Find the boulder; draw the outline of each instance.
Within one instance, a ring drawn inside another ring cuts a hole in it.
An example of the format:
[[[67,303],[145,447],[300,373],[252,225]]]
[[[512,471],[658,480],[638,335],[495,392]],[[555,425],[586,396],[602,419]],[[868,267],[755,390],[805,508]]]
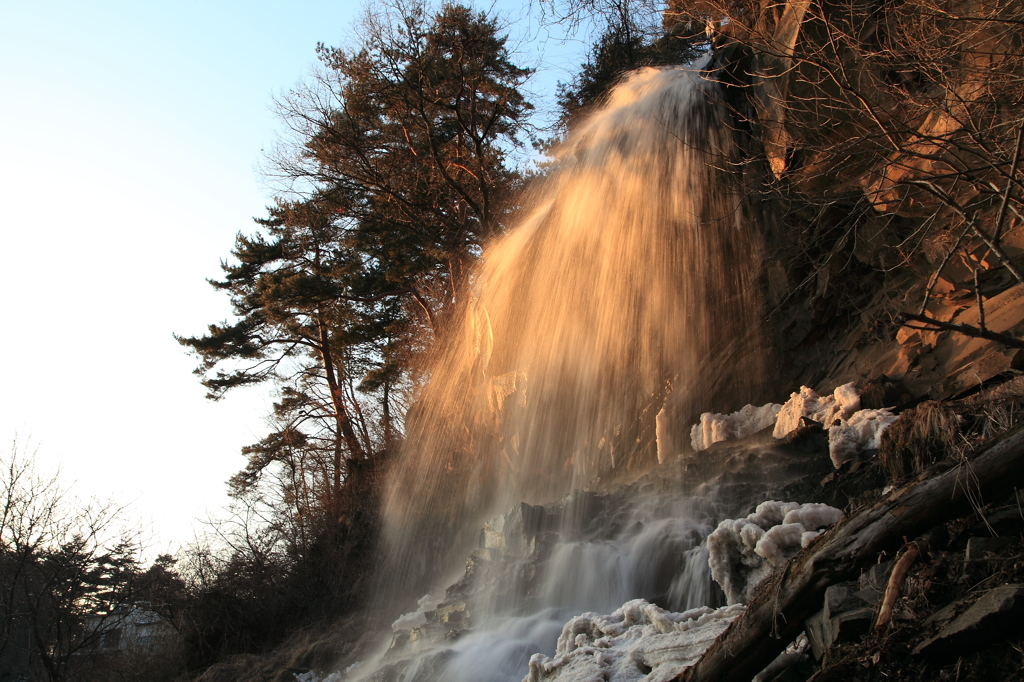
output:
[[[854,583],[842,583],[826,588],[823,613],[825,619],[830,620],[845,612],[862,608],[868,605],[851,589]]]
[[[825,635],[830,638],[832,643],[838,642],[843,643],[853,641],[862,637],[868,633],[875,618],[876,613],[874,607],[864,607],[839,614],[825,623]]]
[[[497,517],[485,524],[481,533],[480,544],[483,549],[492,550],[515,557],[527,557],[533,546],[531,541],[537,535],[557,527],[557,521],[543,506],[536,506],[525,503],[519,503],[508,512]]]
[[[994,558],[998,558],[1006,550],[1013,545],[1021,543],[1018,537],[973,537],[968,540],[965,556],[965,561],[970,562],[981,561]]]
[[[816,660],[821,660],[826,650],[837,642],[848,642],[866,634],[870,628],[875,616],[875,609],[859,596],[859,591],[855,591],[857,583],[851,581],[830,586],[826,588],[823,609],[805,621],[805,629],[809,642],[811,651]]]
[[[988,535],[992,531],[1001,536],[1013,535],[1018,536],[1024,532],[1024,516],[1017,507],[996,511],[990,515],[983,521],[979,522],[969,530],[973,535],[982,536]]]
[[[862,573],[858,580],[858,589],[871,588],[881,593],[879,599],[885,590],[894,565],[893,561],[888,561],[872,565],[867,571]]]
[[[819,661],[823,658],[825,652],[832,643],[826,641],[825,637],[824,618],[824,611],[820,611],[809,617],[805,622],[805,632],[809,640],[811,652],[815,659]]]
[[[952,658],[979,649],[997,639],[1005,638],[1007,629],[1021,627],[1021,617],[1024,613],[1024,585],[1010,584],[992,589],[981,596],[972,606],[933,636],[923,641],[914,648],[912,653],[938,659]]]

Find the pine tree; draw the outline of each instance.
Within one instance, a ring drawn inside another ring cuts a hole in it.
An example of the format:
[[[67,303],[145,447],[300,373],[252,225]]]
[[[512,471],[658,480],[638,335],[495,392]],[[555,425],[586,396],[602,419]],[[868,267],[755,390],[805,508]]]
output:
[[[453,310],[466,299],[470,267],[487,240],[501,233],[520,176],[508,167],[510,151],[520,148],[530,107],[519,90],[530,72],[513,64],[494,20],[460,5],[446,5],[432,17],[421,6],[401,13],[384,11],[366,16],[363,44],[353,49],[317,47],[324,68],[313,83],[294,91],[278,105],[296,137],[294,147],[275,158],[276,172],[306,192],[276,201],[254,235],[238,235],[231,262],[223,262],[224,279],[210,283],[231,296],[236,320],[209,326],[207,335],[177,338],[202,359],[196,371],[214,400],[235,387],[273,382],[281,393],[274,414],[275,431],[245,450],[250,464],[231,481],[233,495],[243,496],[258,486],[269,467],[295,518],[339,505],[349,462],[370,459],[390,446],[402,429],[394,411],[409,383],[414,361],[447,326]]]

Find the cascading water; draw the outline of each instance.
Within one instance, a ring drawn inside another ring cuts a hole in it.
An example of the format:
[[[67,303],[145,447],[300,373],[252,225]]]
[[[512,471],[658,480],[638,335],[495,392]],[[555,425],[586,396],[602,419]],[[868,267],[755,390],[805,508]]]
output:
[[[424,641],[399,654],[413,654],[411,665],[400,665],[373,680],[477,682],[520,682],[534,653],[554,654],[554,643],[567,620],[586,611],[609,613],[629,600],[640,596],[677,612],[712,602],[707,555],[700,542],[713,529],[708,516],[686,499],[674,499],[669,495],[634,495],[621,492],[610,499],[574,497],[553,513],[570,513],[574,502],[588,500],[601,508],[588,510],[589,528],[568,532],[559,518],[537,519],[541,508],[533,507],[534,520],[509,531],[508,522],[532,508],[522,506],[500,518],[507,522],[501,533],[487,525],[494,548],[475,551],[471,559],[473,576],[450,589],[448,596],[457,595],[452,604],[468,597],[474,611],[472,631],[452,641]],[[509,539],[530,537],[532,547],[508,548]],[[441,599],[428,599],[423,606],[434,611]],[[690,571],[681,571],[680,558],[693,564]],[[558,533],[544,533],[543,527],[559,528]]]
[[[607,103],[576,129],[560,150],[553,170],[530,199],[534,208],[519,226],[487,250],[473,281],[474,300],[464,302],[465,325],[440,345],[425,390],[407,418],[407,436],[386,491],[383,595],[405,599],[428,592],[477,545],[483,522],[519,502],[542,505],[581,489],[602,490],[637,478],[669,456],[700,410],[735,408],[761,391],[765,374],[758,333],[758,239],[748,222],[737,168],[738,148],[720,86],[692,68],[668,68],[637,71],[612,92]],[[473,632],[447,647],[443,656],[422,656],[405,667],[402,679],[519,680],[531,652],[551,649],[565,619],[586,610],[606,610],[641,596],[677,609],[708,602],[707,563],[699,544],[711,527],[691,501],[645,496],[596,525],[592,508],[570,502],[531,539],[533,546],[502,550],[515,559],[544,553],[543,575],[523,577],[530,589],[477,589]],[[487,543],[475,555],[478,575],[488,573]]]

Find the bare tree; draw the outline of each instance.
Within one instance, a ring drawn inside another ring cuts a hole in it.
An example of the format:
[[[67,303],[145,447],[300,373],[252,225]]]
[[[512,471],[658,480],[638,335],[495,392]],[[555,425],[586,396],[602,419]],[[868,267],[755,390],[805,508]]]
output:
[[[56,475],[41,475],[34,466],[34,454],[15,439],[9,453],[0,456],[0,640],[0,665],[25,677],[56,682],[69,679],[89,658],[78,654],[95,646],[116,624],[115,608],[131,603],[131,586],[137,571],[138,540],[121,526],[123,508],[112,503],[80,502],[72,496]],[[87,616],[94,625],[85,627]]]
[[[1024,252],[1021,151],[1024,122],[1024,7],[999,0],[824,1],[798,0],[780,4],[724,0],[673,0],[667,13],[676,24],[711,34],[727,79],[742,92],[736,110],[760,147],[772,193],[798,217],[785,226],[781,241],[797,247],[787,255],[787,269],[810,299],[823,296],[833,277],[854,255],[880,273],[912,269],[923,272],[928,285],[915,290],[896,323],[932,331],[954,331],[1021,348],[1020,340],[986,327],[985,299],[1015,284],[1024,284],[1019,256]],[[933,297],[953,291],[973,297],[978,312],[976,322],[953,324],[934,315]]]

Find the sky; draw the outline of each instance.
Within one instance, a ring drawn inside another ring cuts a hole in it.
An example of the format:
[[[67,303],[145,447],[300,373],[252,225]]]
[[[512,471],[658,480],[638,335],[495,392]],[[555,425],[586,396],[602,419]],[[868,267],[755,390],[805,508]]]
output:
[[[130,521],[144,530],[147,556],[176,551],[227,504],[225,481],[245,464],[239,448],[262,438],[272,400],[267,389],[249,389],[214,404],[191,371],[196,365],[171,334],[196,335],[230,315],[228,299],[205,282],[220,275],[219,261],[228,257],[237,232],[251,232],[273,196],[256,169],[282,129],[271,108],[272,98],[296,84],[315,64],[315,44],[347,45],[361,4],[349,1],[107,0],[0,0],[0,285],[3,313],[0,340],[0,457],[9,457],[16,435],[45,471],[57,471],[79,496],[128,504]],[[532,89],[548,96],[582,59],[581,43],[560,43],[522,22],[512,26],[522,63],[542,68]],[[510,21],[522,17],[526,8],[508,0],[499,7]]]

